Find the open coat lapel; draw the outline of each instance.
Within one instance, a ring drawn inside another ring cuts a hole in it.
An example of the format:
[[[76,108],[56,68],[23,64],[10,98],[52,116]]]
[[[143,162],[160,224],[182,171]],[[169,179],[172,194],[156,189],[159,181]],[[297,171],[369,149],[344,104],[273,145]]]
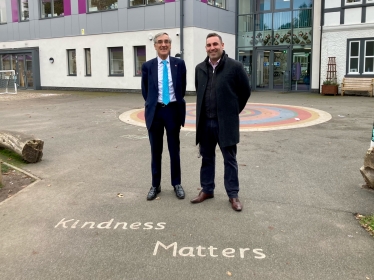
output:
[[[157,58],[155,58],[152,63],[151,70],[151,75],[153,79],[156,89],[158,90],[158,62]]]
[[[174,90],[175,93],[175,86],[176,84],[178,67],[176,62],[175,59],[176,58],[169,57],[171,73],[172,77],[173,84]]]

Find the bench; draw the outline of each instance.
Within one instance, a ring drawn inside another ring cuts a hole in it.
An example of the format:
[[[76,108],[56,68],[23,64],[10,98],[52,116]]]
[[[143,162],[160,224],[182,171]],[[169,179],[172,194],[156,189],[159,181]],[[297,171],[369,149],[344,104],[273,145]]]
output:
[[[345,91],[365,91],[369,92],[369,96],[373,97],[374,82],[374,78],[343,78],[343,82],[341,84],[341,96],[343,96]]]

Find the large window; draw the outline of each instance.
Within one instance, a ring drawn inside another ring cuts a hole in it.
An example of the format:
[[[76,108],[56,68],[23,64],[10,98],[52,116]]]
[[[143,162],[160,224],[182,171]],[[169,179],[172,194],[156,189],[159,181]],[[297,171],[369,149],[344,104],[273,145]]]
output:
[[[6,10],[6,0],[0,0],[0,24],[4,24],[7,23]]]
[[[141,70],[143,63],[147,62],[146,61],[146,47],[144,46],[136,46],[135,48],[134,46],[135,64],[135,76],[141,76]]]
[[[68,75],[71,76],[75,76],[77,75],[76,66],[76,50],[74,49],[69,49],[71,50],[67,50],[68,60]]]
[[[64,9],[63,0],[40,0],[41,14],[41,18],[46,18],[55,17],[64,16]]]
[[[355,3],[360,3],[363,1],[361,0],[346,0],[346,2],[345,0],[346,4]]]
[[[220,8],[225,9],[226,7],[226,0],[208,0],[208,5],[210,5]]]
[[[85,56],[85,75],[87,76],[91,76],[91,53],[90,48],[86,48],[85,50],[84,48]]]
[[[130,5],[131,7],[138,6],[151,5],[155,4],[159,4],[164,3],[164,0],[129,0]]]
[[[20,17],[20,21],[28,21],[29,19],[29,11],[28,0],[19,0],[19,9]]]
[[[123,47],[111,47],[113,48],[108,48],[109,56],[109,75],[112,76],[123,76],[124,74],[123,55]]]
[[[87,3],[88,10],[89,12],[104,11],[109,10],[118,9],[118,0],[88,0]]]
[[[362,39],[354,39],[348,40],[347,63],[347,74],[352,75],[374,75],[374,38],[366,38]]]

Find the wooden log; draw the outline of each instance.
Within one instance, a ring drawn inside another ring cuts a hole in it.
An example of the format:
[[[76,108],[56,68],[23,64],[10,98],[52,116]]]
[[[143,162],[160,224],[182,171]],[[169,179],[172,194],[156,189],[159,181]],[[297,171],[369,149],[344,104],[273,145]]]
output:
[[[43,150],[44,141],[37,139],[33,136],[18,132],[10,131],[4,131],[0,130],[0,147],[2,147],[10,150],[21,156],[24,160],[28,162],[33,163],[41,161],[43,154],[42,150]]]

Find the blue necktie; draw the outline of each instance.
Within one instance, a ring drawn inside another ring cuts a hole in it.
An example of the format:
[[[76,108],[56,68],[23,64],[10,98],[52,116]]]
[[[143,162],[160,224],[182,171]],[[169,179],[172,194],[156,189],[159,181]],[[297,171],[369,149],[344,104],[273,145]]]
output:
[[[162,101],[166,106],[170,101],[169,89],[168,72],[167,63],[169,63],[165,60],[163,60],[162,63],[164,64],[163,69],[163,86],[162,97]]]

